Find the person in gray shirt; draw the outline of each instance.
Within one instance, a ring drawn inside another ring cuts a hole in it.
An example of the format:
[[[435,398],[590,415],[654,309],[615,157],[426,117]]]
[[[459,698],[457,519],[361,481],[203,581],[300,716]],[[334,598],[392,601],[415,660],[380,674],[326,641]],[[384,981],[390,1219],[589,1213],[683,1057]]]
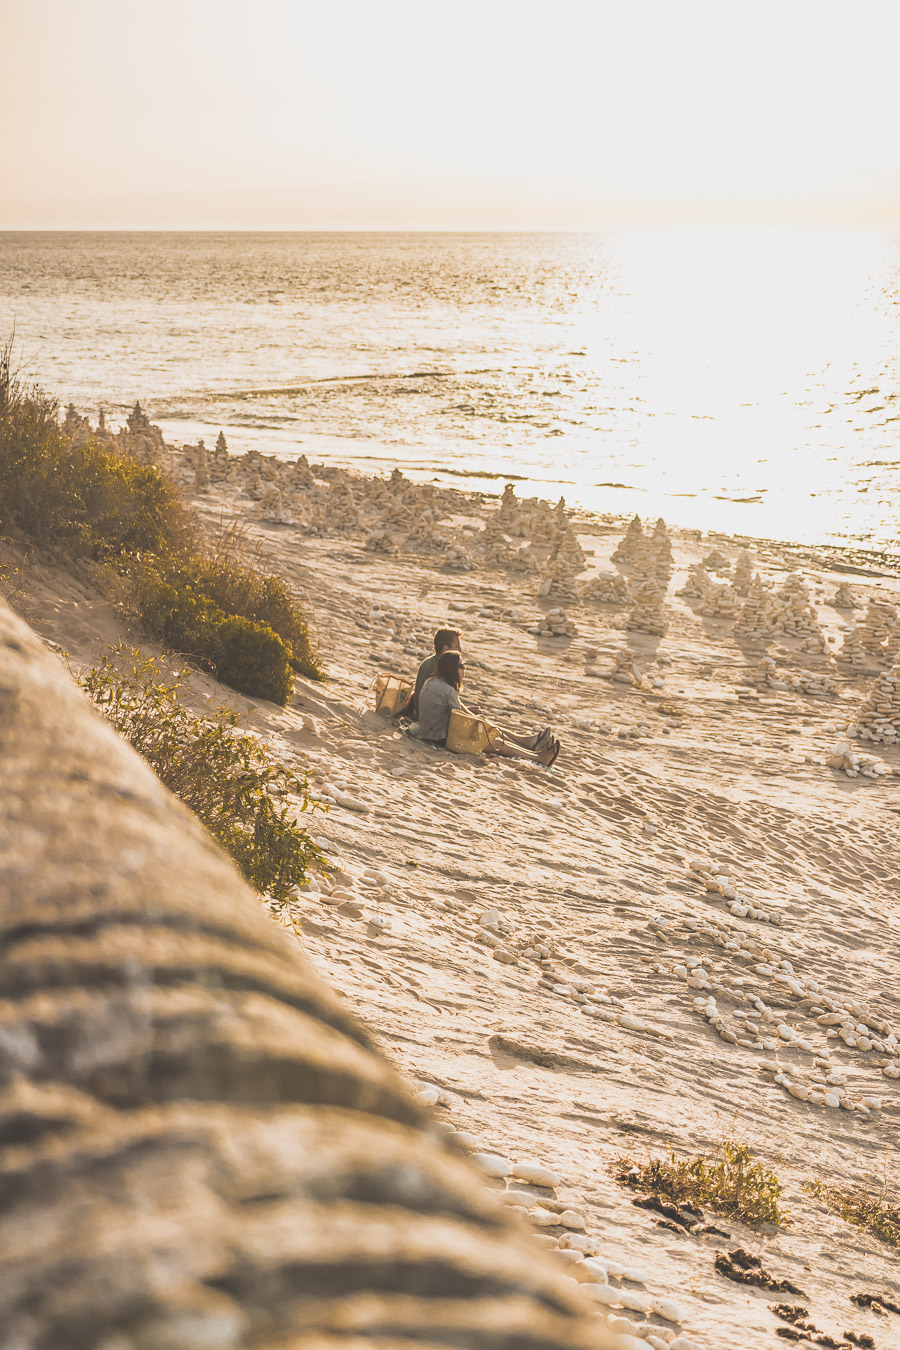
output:
[[[455,709],[465,712],[471,712],[462,704],[459,694],[463,679],[465,666],[458,651],[446,651],[438,657],[434,673],[423,683],[419,697],[419,717],[416,733],[418,738],[436,746],[445,747],[450,724],[451,712]],[[487,723],[496,734],[496,740],[492,739],[492,747],[497,755],[529,759],[548,766],[555,762],[561,745],[548,730],[535,738],[513,737],[499,728]],[[523,740],[532,741],[530,745],[522,744]]]

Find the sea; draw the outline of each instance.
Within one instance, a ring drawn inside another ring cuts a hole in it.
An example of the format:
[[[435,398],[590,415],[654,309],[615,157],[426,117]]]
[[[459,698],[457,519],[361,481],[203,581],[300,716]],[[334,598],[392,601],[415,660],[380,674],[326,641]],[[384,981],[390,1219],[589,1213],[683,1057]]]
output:
[[[229,447],[380,472],[399,466],[413,478],[497,493],[510,481],[519,496],[544,496],[602,512],[664,518],[674,525],[757,537],[894,550],[900,536],[900,235],[875,230],[689,228],[605,233],[0,233],[0,339],[14,333],[17,358],[25,376],[94,418],[102,408],[114,426],[137,400],[177,445],[225,434]]]

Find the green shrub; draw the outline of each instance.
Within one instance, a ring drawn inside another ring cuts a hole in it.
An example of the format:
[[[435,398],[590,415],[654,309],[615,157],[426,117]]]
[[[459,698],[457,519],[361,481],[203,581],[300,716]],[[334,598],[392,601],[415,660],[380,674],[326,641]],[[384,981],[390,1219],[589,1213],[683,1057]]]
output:
[[[289,651],[283,641],[267,624],[255,622],[240,615],[223,616],[216,633],[216,665],[218,678],[240,692],[253,696],[263,697],[284,706],[292,694],[292,678]]]
[[[91,439],[79,446],[60,429],[57,403],[36,388],[25,388],[12,368],[12,341],[0,347],[0,529],[16,530],[71,557],[92,557],[129,579],[133,610],[149,632],[247,695],[286,704],[291,692],[291,669],[319,680],[325,677],[306,621],[285,581],[262,570],[249,558],[240,530],[230,530],[211,544],[205,540],[198,519],[182,505],[174,486],[153,466],[145,465]]]
[[[292,691],[290,654],[285,644],[269,626],[237,615],[226,614],[207,598],[187,585],[179,586],[161,578],[151,564],[142,562],[134,574],[135,599],[138,612],[146,629],[169,647],[214,673],[219,680],[247,696],[268,699],[283,706],[289,701]]]
[[[166,562],[166,577],[180,586],[188,587],[207,598],[225,614],[234,614],[265,625],[277,634],[288,650],[290,665],[299,673],[318,680],[325,677],[306,621],[287,585],[282,579],[261,570],[258,556],[250,557],[240,530],[232,528],[215,539],[207,552],[192,551],[169,557]]]
[[[327,865],[325,857],[295,816],[312,808],[307,775],[299,775],[271,758],[267,746],[252,735],[238,730],[240,720],[232,708],[219,707],[212,718],[193,717],[180,700],[186,671],[172,681],[156,661],[118,645],[79,681],[115,729],[143,756],[167,787],[196,814],[212,836],[228,851],[246,880],[260,892],[285,901],[306,878],[310,867]]]
[[[783,1189],[777,1175],[754,1158],[747,1147],[727,1139],[722,1141],[710,1157],[679,1158],[672,1149],[664,1159],[650,1158],[639,1165],[624,1157],[618,1160],[624,1171],[619,1178],[646,1191],[666,1197],[676,1204],[687,1201],[707,1206],[719,1214],[737,1217],[750,1224],[767,1223],[777,1225],[786,1223],[787,1213],[777,1205]]]

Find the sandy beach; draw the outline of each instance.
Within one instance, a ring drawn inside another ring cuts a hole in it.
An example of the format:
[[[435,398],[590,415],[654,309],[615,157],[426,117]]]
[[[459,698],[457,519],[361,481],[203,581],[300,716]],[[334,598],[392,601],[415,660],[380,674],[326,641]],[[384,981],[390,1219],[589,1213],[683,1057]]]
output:
[[[544,1243],[560,1248],[605,1315],[627,1320],[646,1344],[712,1350],[776,1345],[778,1294],[729,1280],[715,1269],[716,1253],[743,1247],[802,1294],[788,1296],[835,1345],[848,1329],[884,1350],[900,1344],[900,1315],[855,1305],[850,1296],[874,1292],[900,1303],[897,1252],[829,1213],[805,1187],[815,1180],[876,1189],[896,1176],[900,1120],[900,853],[897,846],[900,770],[887,672],[897,659],[891,607],[900,604],[900,573],[884,559],[667,528],[528,503],[281,461],[169,447],[139,422],[131,430],[140,452],[180,480],[210,530],[238,524],[301,598],[320,642],[328,682],[298,680],[290,706],[252,705],[200,673],[191,682],[197,709],[211,697],[239,706],[282,761],[309,769],[323,809],[311,825],[337,870],[271,916],[296,930],[306,952],[435,1109],[435,1118],[486,1157],[486,1185],[508,1187]],[[370,709],[377,672],[413,675],[439,625],[462,629],[467,696],[516,732],[554,726],[563,746],[554,768],[454,755],[417,743]],[[727,1137],[744,1143],[782,1179],[790,1226],[762,1232],[707,1214],[716,1233],[678,1232],[616,1179],[625,1158],[640,1163],[652,1150],[703,1153]],[[152,652],[87,568],[73,573],[8,548],[3,557],[20,569],[3,587],[15,609],[79,671],[118,638]],[[555,1174],[552,1190],[514,1176],[519,1161],[534,1160]]]

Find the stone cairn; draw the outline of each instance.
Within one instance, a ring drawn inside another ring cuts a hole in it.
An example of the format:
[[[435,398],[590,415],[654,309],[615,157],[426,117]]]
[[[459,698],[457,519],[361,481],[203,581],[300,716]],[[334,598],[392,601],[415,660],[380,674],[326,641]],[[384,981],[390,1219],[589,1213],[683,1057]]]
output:
[[[858,671],[871,668],[869,660],[860,640],[860,631],[854,627],[845,634],[841,648],[836,654],[835,659],[838,664],[851,670]]]
[[[630,595],[628,583],[625,577],[618,573],[601,572],[582,586],[578,598],[587,603],[595,603],[614,606],[623,606],[629,603]]]
[[[664,634],[666,628],[663,608],[664,588],[655,581],[651,579],[642,583],[635,592],[633,606],[626,622],[626,629],[633,631],[640,631],[651,635],[660,636]]]
[[[856,719],[856,734],[858,739],[887,744],[896,744],[900,738],[900,665],[895,665],[878,676],[868,697],[862,705]]]
[[[642,556],[646,542],[641,521],[637,513],[629,523],[623,537],[612,554],[612,561],[621,563],[625,565],[632,565]]]
[[[567,602],[574,602],[577,598],[577,591],[571,569],[563,559],[558,556],[548,564],[545,575],[538,587],[537,593],[539,598],[546,598]]]
[[[772,604],[771,597],[758,573],[753,577],[745,600],[734,626],[734,634],[750,644],[767,642],[771,639],[773,632],[771,617]]]
[[[838,587],[830,603],[834,609],[853,611],[857,606],[857,600],[855,594],[850,586],[846,583],[841,583]]]
[[[700,612],[702,616],[717,619],[732,620],[736,619],[741,609],[740,599],[734,589],[728,582],[720,584],[711,583],[707,594],[703,597],[700,607]]]
[[[734,565],[733,585],[735,592],[744,598],[749,592],[752,581],[752,559],[748,550],[742,549]]]
[[[714,584],[702,562],[697,562],[690,567],[685,583],[677,593],[678,596],[690,600],[704,601]]]
[[[482,563],[488,567],[509,568],[514,562],[518,548],[512,545],[507,535],[507,528],[500,509],[488,515],[479,540]]]
[[[555,607],[547,611],[546,615],[541,617],[534,628],[530,630],[536,637],[555,638],[573,637],[576,633],[575,627],[561,608]]]
[[[860,626],[860,643],[866,653],[882,661],[888,655],[887,644],[895,634],[897,623],[897,611],[895,605],[876,597],[869,599],[865,616]]]
[[[802,650],[820,653],[826,651],[826,643],[815,612],[812,607],[810,594],[804,579],[798,574],[794,573],[787,578],[784,585],[774,595],[771,619],[773,631],[778,634],[802,639]]]
[[[721,573],[725,573],[731,571],[731,563],[729,559],[722,554],[720,550],[714,548],[710,553],[703,558],[703,564],[707,571]]]
[[[636,668],[634,662],[634,654],[626,648],[616,653],[614,657],[614,666],[608,677],[614,682],[630,685],[634,687],[641,687],[643,678]]]
[[[212,483],[220,483],[227,480],[230,466],[230,458],[224,433],[220,430],[218,434],[213,453],[209,463],[209,475]]]
[[[599,649],[592,646],[585,648],[584,657],[585,664],[584,673],[586,676],[595,678],[602,677],[603,673],[598,664],[600,653]]]
[[[501,497],[496,516],[497,521],[504,534],[514,538],[528,538],[531,534],[529,514],[523,504],[515,497],[512,485],[507,484]]]
[[[652,533],[645,536],[640,518],[636,515],[629,524],[623,537],[612,554],[612,560],[632,570],[636,579],[653,580],[662,584],[665,590],[672,573],[673,559],[671,542],[665,522],[662,518],[658,519]]]

